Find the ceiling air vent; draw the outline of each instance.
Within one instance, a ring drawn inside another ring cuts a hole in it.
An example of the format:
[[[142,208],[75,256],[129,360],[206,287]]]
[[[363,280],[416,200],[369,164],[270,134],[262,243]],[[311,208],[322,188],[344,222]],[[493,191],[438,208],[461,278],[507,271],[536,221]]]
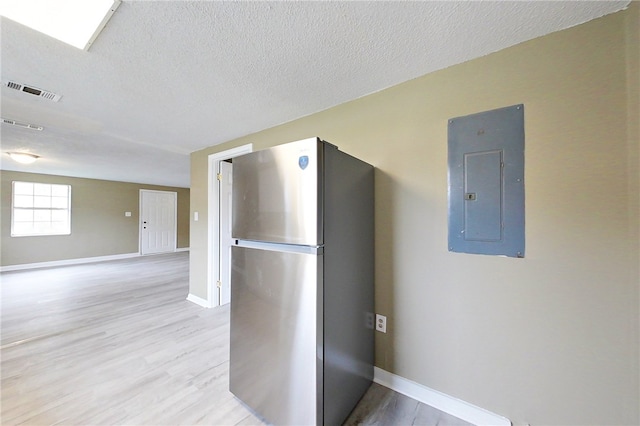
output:
[[[9,81],[4,84],[9,88],[20,91],[52,101],[57,102],[61,99],[61,95],[56,94],[48,91],[31,86],[29,86],[12,81]]]
[[[44,127],[26,123],[18,122],[14,120],[2,118],[2,123],[16,126],[20,127],[34,130],[41,131],[44,129],[42,128]]]

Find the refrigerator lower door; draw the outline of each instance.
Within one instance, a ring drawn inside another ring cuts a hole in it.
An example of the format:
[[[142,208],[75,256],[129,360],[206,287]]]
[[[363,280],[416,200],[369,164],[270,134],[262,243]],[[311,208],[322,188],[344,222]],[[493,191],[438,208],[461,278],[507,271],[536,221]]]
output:
[[[233,246],[232,251],[232,268],[230,362],[230,391],[268,422],[277,425],[305,425],[322,424],[322,363],[317,354],[322,354],[322,321],[318,319],[322,311],[322,255],[273,250],[273,244],[267,249]]]

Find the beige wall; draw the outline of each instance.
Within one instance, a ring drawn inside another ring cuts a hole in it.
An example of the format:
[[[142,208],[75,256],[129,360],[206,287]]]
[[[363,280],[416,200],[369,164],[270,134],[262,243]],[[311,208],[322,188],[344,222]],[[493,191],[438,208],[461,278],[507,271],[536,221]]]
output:
[[[3,171],[0,173],[1,183],[1,266],[122,254],[137,253],[139,249],[139,190],[144,189],[174,191],[178,193],[178,213],[177,248],[189,247],[189,189],[89,179],[26,173]],[[33,182],[69,184],[72,186],[72,205],[71,236],[10,237],[11,221],[11,183],[15,180]],[[125,211],[133,212],[131,217],[125,217]]]
[[[191,293],[206,299],[207,247],[206,155],[253,142],[255,149],[317,135],[376,166],[376,311],[388,316],[388,334],[376,334],[376,366],[507,417],[517,424],[529,423],[534,425],[639,424],[639,285],[638,132],[638,37],[639,3],[628,10],[489,55],[277,127],[192,154],[192,211],[200,211],[200,222],[191,224]],[[519,103],[525,103],[526,163],[526,259],[450,253],[447,249],[447,119]]]

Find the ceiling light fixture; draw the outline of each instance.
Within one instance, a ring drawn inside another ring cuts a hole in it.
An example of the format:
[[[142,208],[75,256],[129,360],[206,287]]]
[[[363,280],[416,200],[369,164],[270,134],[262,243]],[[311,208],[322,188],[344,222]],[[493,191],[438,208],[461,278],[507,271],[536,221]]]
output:
[[[1,118],[0,119],[0,123],[19,127],[32,130],[41,131],[44,129],[43,126],[36,125],[28,123],[19,122],[11,119]]]
[[[0,15],[71,45],[80,49],[88,50],[98,36],[120,4],[122,0],[66,0],[62,1],[40,0],[1,0],[0,5]]]
[[[18,152],[8,152],[7,154],[15,161],[22,164],[30,164],[36,161],[39,157],[38,155],[28,153]]]

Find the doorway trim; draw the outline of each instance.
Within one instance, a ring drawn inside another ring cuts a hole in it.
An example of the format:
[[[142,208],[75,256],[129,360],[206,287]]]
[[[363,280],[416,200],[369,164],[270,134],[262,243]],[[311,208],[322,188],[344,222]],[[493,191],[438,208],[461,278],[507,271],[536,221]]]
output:
[[[242,146],[208,155],[208,223],[207,266],[207,307],[215,307],[220,306],[220,300],[216,285],[217,279],[220,273],[220,264],[219,260],[220,246],[219,195],[219,188],[217,182],[217,174],[220,172],[219,167],[219,162],[242,155],[253,151],[253,144],[247,144]]]

